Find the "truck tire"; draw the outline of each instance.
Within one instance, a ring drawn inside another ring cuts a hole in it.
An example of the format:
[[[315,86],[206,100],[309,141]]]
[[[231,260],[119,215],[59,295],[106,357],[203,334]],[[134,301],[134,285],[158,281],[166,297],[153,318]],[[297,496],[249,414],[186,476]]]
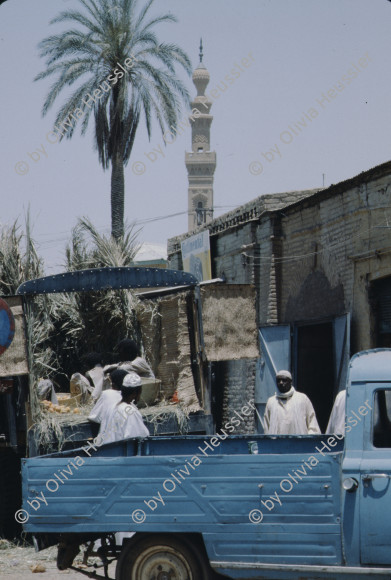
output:
[[[207,580],[212,577],[209,565],[198,549],[190,547],[185,543],[172,536],[156,534],[143,537],[137,541],[124,546],[116,568],[116,580]]]

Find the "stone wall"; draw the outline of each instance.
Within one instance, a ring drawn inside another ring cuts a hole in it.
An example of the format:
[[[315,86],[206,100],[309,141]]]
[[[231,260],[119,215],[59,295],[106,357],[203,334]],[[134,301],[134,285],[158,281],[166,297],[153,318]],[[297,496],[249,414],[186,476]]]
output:
[[[278,323],[278,280],[270,256],[273,251],[278,254],[282,251],[279,237],[280,220],[274,221],[270,219],[269,212],[282,209],[314,194],[316,190],[308,190],[262,196],[214,220],[197,231],[208,229],[210,233],[212,268],[212,277],[224,277],[228,284],[254,284],[258,296],[255,314],[257,325]],[[227,360],[219,364],[219,382],[224,391],[223,396],[223,425],[254,396],[256,364],[256,359]],[[171,269],[182,269],[180,246],[181,241],[191,236],[193,232],[168,240],[168,254]],[[235,432],[250,433],[255,432],[255,418],[252,414]]]
[[[345,312],[350,312],[352,317],[352,346],[355,351],[375,346],[368,297],[368,289],[371,281],[381,277],[391,275],[390,231],[387,227],[391,195],[391,164],[386,164],[385,172],[378,176],[363,176],[352,183],[340,184],[317,194],[299,204],[287,209],[282,220],[283,239],[281,277],[281,303],[280,322],[308,321],[337,316]]]
[[[351,313],[351,353],[377,346],[374,330],[374,321],[369,298],[371,283],[380,278],[391,275],[391,161],[323,190],[311,190],[262,196],[214,220],[202,229],[208,229],[210,233],[213,277],[225,277],[227,282],[233,284],[254,284],[257,292],[256,320],[258,325],[319,321],[336,317],[346,312]],[[234,410],[238,410],[251,395],[255,381],[255,360],[245,359],[241,361],[226,361],[224,371],[224,417],[228,420]],[[168,241],[168,253],[172,268],[181,268],[180,242],[192,234],[185,234]]]
[[[223,402],[223,416],[222,427],[226,423],[233,417],[237,417],[235,411],[239,411],[250,399],[255,399],[254,394],[256,363],[256,359],[243,359],[234,361],[226,361],[223,365],[224,382],[225,388]],[[235,434],[256,432],[256,423],[254,414],[253,413],[244,419],[239,426],[235,428]]]

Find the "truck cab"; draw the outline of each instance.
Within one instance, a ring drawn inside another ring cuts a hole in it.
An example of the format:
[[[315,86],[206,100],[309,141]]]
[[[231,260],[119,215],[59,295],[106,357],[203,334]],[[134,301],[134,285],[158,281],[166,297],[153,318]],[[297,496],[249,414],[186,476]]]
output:
[[[343,538],[346,560],[352,565],[391,566],[391,379],[391,350],[379,349],[356,354],[350,362],[347,393],[347,424],[343,464],[342,485],[347,478],[351,478],[356,482],[354,489],[342,490],[342,506]],[[361,415],[363,405],[370,406],[368,413]]]

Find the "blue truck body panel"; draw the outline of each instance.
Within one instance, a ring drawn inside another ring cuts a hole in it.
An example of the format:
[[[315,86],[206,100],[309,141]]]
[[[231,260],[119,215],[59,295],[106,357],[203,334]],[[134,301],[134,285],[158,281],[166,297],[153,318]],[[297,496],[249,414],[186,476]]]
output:
[[[240,435],[153,437],[143,440],[129,440],[110,444],[90,451],[90,456],[82,449],[23,460],[23,508],[31,515],[24,530],[34,533],[82,534],[127,531],[181,535],[195,533],[201,535],[210,563],[215,569],[231,578],[254,579],[377,578],[391,577],[391,350],[384,349],[357,354],[350,363],[347,390],[345,437],[333,435],[292,436]],[[45,501],[36,500],[42,492]]]
[[[336,451],[319,458],[319,463],[310,470],[302,460],[314,455],[322,437],[279,437],[273,440],[263,435],[253,436],[232,436],[215,448],[210,443],[211,437],[199,436],[153,438],[143,441],[130,440],[101,447],[89,457],[82,449],[53,456],[35,457],[23,461],[23,508],[31,514],[24,528],[31,533],[74,533],[131,531],[164,532],[169,527],[172,533],[202,532],[209,558],[247,562],[280,562],[282,558],[291,563],[341,564],[342,560],[340,541],[340,499],[338,494],[342,451]],[[249,512],[262,506],[262,498],[265,502],[263,522],[258,525],[249,520]],[[48,504],[40,501],[40,507],[32,502],[42,491]],[[277,492],[281,504],[273,507],[269,497]],[[251,454],[249,447],[258,443],[259,454]],[[286,477],[285,492],[280,489],[279,482]],[[140,524],[132,520],[132,514],[140,514]]]

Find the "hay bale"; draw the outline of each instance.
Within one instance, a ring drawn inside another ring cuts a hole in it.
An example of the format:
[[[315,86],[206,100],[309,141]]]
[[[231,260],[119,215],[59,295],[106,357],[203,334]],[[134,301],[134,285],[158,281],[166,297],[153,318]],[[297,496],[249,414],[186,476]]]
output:
[[[201,289],[202,307],[202,315],[206,355],[209,361],[215,361],[236,360],[244,358],[259,358],[258,339],[258,332],[256,322],[256,299],[255,288],[251,285],[243,285],[239,284],[231,285],[215,285],[205,286]]]

